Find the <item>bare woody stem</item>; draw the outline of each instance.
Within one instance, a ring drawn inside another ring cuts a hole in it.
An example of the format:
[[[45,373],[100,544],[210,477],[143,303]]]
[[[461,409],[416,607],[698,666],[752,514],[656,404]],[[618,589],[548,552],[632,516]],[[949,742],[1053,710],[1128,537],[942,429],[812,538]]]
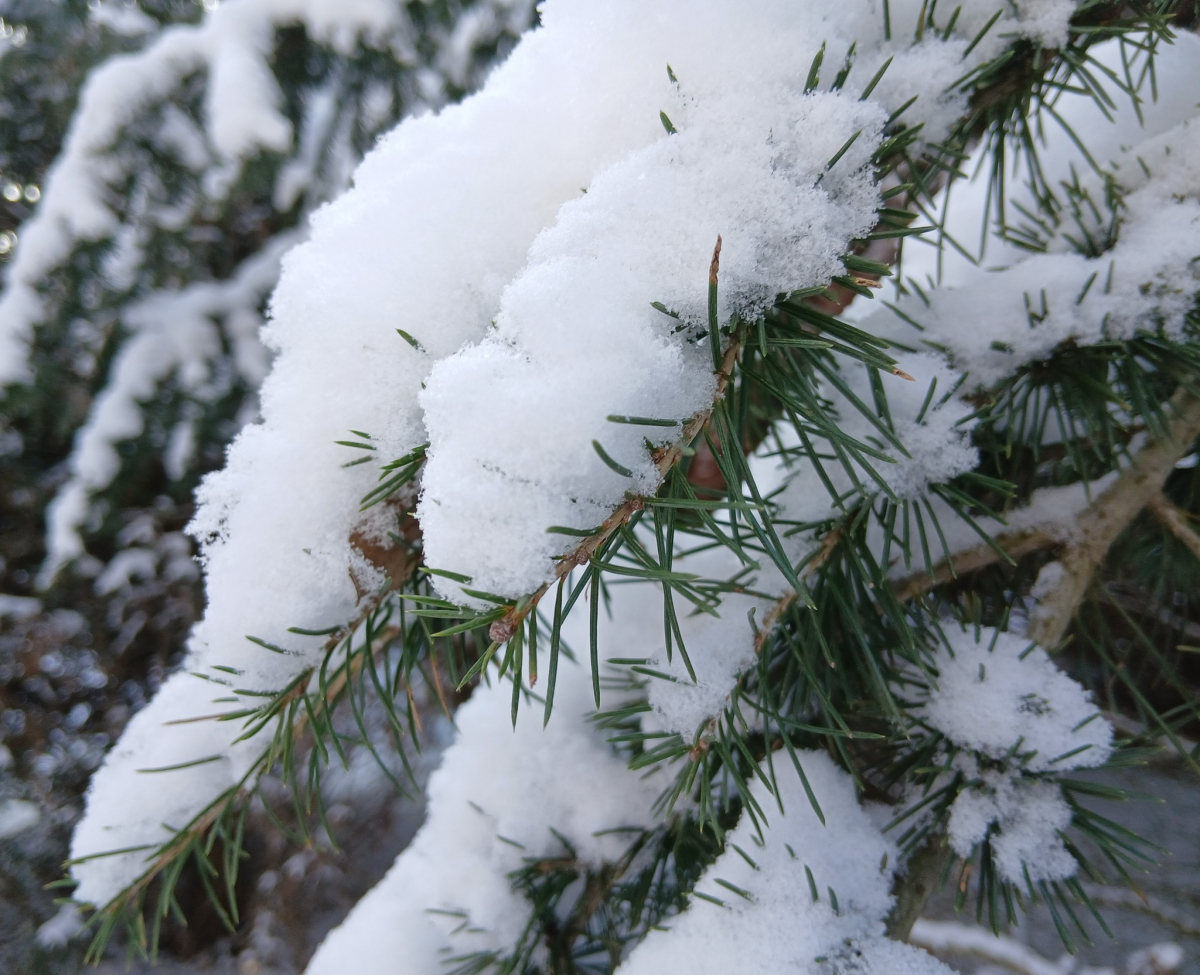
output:
[[[1062,544],[1062,536],[1040,528],[1035,527],[1000,534],[994,537],[995,546],[984,544],[954,554],[950,559],[941,561],[930,571],[917,572],[896,581],[890,586],[896,599],[902,602],[913,598],[937,586],[951,581],[962,575],[974,572],[1000,561],[1002,557],[998,549],[1015,559],[1037,551]]]
[[[1191,526],[1188,514],[1160,493],[1152,497],[1145,506],[1147,510],[1200,560],[1200,537]]]
[[[1095,501],[1077,517],[1072,538],[1066,545],[1060,560],[1063,570],[1061,580],[1051,593],[1039,603],[1031,621],[1029,637],[1049,650],[1059,644],[1090,587],[1095,574],[1117,537],[1145,507],[1157,498],[1170,472],[1200,434],[1200,398],[1181,388],[1168,400],[1166,436],[1151,441],[1136,454],[1131,463]]]

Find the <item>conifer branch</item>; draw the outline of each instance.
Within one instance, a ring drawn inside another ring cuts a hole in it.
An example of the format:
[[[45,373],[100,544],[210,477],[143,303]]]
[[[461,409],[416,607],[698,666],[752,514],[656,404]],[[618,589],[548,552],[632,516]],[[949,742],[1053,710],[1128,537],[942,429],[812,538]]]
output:
[[[997,535],[993,540],[994,545],[983,544],[955,554],[950,559],[941,561],[930,571],[916,572],[892,583],[891,590],[896,599],[903,602],[959,577],[1002,561],[1001,551],[1012,560],[1062,543],[1061,533],[1053,534],[1042,528],[1027,528]]]
[[[1200,560],[1200,537],[1190,525],[1187,513],[1172,502],[1160,492],[1151,498],[1145,508],[1188,549]]]
[[[1161,495],[1162,486],[1179,459],[1188,452],[1200,433],[1200,399],[1187,389],[1181,387],[1166,405],[1167,423],[1162,435],[1146,444],[1117,478],[1093,503],[1073,519],[1060,561],[1063,567],[1061,582],[1039,604],[1031,622],[1029,638],[1052,650],[1061,640],[1088,591],[1095,574],[1114,542],[1144,508],[1148,508],[1175,533],[1177,524],[1200,545],[1181,512]],[[943,834],[937,832],[909,860],[906,872],[895,886],[896,904],[888,920],[888,936],[906,940],[926,901],[949,872],[954,856]],[[972,571],[999,560],[999,554],[984,545],[940,564],[932,573],[915,574],[892,587],[898,598],[907,599],[952,578],[952,572]],[[1034,529],[996,538],[997,544],[1014,557],[1061,542],[1041,529]],[[1183,540],[1194,553],[1197,549],[1189,541]]]
[[[1063,569],[1061,581],[1039,604],[1031,620],[1029,637],[1050,650],[1059,644],[1091,585],[1095,573],[1115,540],[1130,523],[1160,492],[1167,477],[1200,434],[1200,398],[1186,388],[1180,388],[1166,404],[1167,423],[1162,436],[1152,440],[1135,455],[1131,463],[1118,477],[1075,521],[1074,532],[1060,560]]]
[[[631,496],[609,515],[598,531],[583,540],[559,559],[552,582],[545,584],[533,594],[513,605],[503,617],[490,625],[489,636],[495,643],[504,643],[512,638],[527,616],[534,610],[551,585],[567,576],[575,567],[585,565],[601,547],[637,513],[645,508],[645,500],[639,496]],[[715,373],[716,387],[711,404],[683,425],[681,436],[671,445],[656,450],[651,454],[661,483],[685,455],[686,448],[706,427],[718,403],[724,398],[742,347],[740,339],[734,336],[721,357]],[[709,287],[714,290],[718,282],[719,263],[722,241],[718,235],[709,270]],[[713,336],[713,341],[719,344],[719,336]]]

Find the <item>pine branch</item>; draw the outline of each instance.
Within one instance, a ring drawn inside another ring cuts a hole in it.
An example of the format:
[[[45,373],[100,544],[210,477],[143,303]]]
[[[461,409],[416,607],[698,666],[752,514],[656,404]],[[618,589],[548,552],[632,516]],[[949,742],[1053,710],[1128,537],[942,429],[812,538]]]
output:
[[[552,584],[566,577],[575,567],[585,565],[607,541],[646,506],[642,497],[630,497],[607,518],[598,531],[586,538],[558,561],[552,583],[547,583],[531,595],[512,606],[504,617],[491,624],[489,635],[494,642],[503,643],[511,639],[528,615],[533,612]],[[656,450],[653,457],[660,484],[685,456],[685,449],[706,427],[718,403],[724,398],[742,347],[740,339],[733,337],[720,360],[716,373],[716,388],[711,405],[696,415],[684,425],[680,438],[670,446]],[[722,240],[718,235],[710,265],[709,276],[710,289],[717,287]]]
[[[903,602],[959,577],[986,567],[1002,560],[1002,551],[1010,559],[1015,559],[1062,543],[1061,533],[1052,533],[1042,528],[1035,527],[999,534],[993,538],[994,545],[985,544],[954,554],[951,559],[941,561],[930,571],[916,572],[893,583],[891,587],[896,599]]]
[[[1029,637],[1050,650],[1059,644],[1091,585],[1094,575],[1117,537],[1160,492],[1167,477],[1200,434],[1200,398],[1182,387],[1166,405],[1169,418],[1164,437],[1152,440],[1135,455],[1132,462],[1106,490],[1076,519],[1073,533],[1060,559],[1063,569],[1062,580],[1053,591],[1040,602],[1031,620]]]

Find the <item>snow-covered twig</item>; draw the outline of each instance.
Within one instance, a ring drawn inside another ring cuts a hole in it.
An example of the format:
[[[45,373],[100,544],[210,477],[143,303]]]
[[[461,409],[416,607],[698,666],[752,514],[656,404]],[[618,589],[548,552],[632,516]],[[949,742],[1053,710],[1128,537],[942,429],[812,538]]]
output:
[[[1117,970],[1111,967],[1097,968],[1081,964],[1069,954],[1053,963],[1023,943],[1008,935],[996,935],[984,929],[954,921],[936,921],[921,919],[914,924],[911,942],[933,952],[969,954],[1004,967],[1021,975],[1117,975]],[[1164,941],[1132,954],[1121,969],[1122,975],[1168,975],[1179,970],[1184,960],[1184,955],[1178,945]]]

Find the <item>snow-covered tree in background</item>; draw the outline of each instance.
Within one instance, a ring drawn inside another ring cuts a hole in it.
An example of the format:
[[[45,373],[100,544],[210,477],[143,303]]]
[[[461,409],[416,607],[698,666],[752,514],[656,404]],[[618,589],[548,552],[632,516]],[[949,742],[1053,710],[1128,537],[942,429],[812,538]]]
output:
[[[1195,11],[1170,2],[778,0],[546,0],[540,20],[475,97],[396,127],[354,172],[353,188],[311,218],[307,240],[285,254],[264,337],[277,354],[261,390],[262,411],[200,488],[191,533],[202,543],[208,604],[184,665],[134,719],[93,780],[73,847],[74,898],[95,907],[101,941],[125,917],[134,942],[152,941],[183,870],[195,869],[232,920],[243,822],[269,772],[291,785],[291,825],[326,829],[322,771],[366,747],[391,771],[409,760],[427,699],[454,716],[458,734],[430,783],[423,830],[311,961],[310,972],[640,971],[934,973],[945,967],[905,941],[931,889],[948,881],[997,929],[1033,901],[1047,904],[1069,945],[1095,910],[1081,879],[1140,865],[1147,852],[1095,809],[1105,790],[1077,772],[1130,760],[1130,741],[1180,738],[1196,720],[1195,691],[1157,603],[1131,608],[1111,582],[1140,574],[1143,593],[1185,593],[1197,575],[1195,440],[1200,436],[1200,44],[1188,28]],[[178,135],[202,191],[226,199],[254,172],[243,157],[286,132],[243,41],[225,53],[222,16],[251,16],[257,0],[236,0],[210,14],[193,41],[211,65],[205,141]],[[77,558],[89,499],[111,482],[120,419],[150,396],[115,385],[111,414],[99,397],[51,519],[51,558]],[[236,312],[269,288],[268,250],[231,268],[220,286],[172,294],[181,323],[222,318],[229,362],[238,362]],[[55,251],[26,233],[5,296],[16,339],[33,335],[38,255]],[[74,203],[75,237],[109,233],[108,277],[175,231],[127,232]],[[333,31],[315,8],[286,8],[335,48],[380,37],[376,8],[365,4]],[[161,280],[124,313],[134,334],[113,358],[112,376],[154,335]],[[271,182],[279,209],[322,171],[301,152]],[[138,163],[116,161],[133,206],[175,212],[140,183]],[[166,386],[174,403],[200,402],[213,374],[182,373]],[[186,446],[197,421],[158,405]],[[172,344],[141,377],[174,375]],[[964,192],[964,168],[980,164],[986,193]],[[176,131],[173,110],[155,118],[155,132]],[[383,708],[383,737],[363,716]]]
[[[82,608],[90,590],[101,618],[95,650],[120,655],[142,629],[178,633],[148,599],[165,585],[189,591],[197,575],[182,528],[199,475],[220,465],[226,443],[257,411],[256,391],[271,358],[257,335],[283,252],[302,238],[305,215],[345,188],[356,163],[401,116],[439,107],[473,89],[531,20],[532,4],[523,0],[458,4],[369,0],[350,2],[129,3],[4,1],[0,34],[0,191],[4,196],[0,243],[0,401],[6,518],[5,572],[6,614],[33,612],[39,588],[47,607]],[[44,546],[27,536],[45,510]],[[190,603],[173,614],[190,623]]]
[[[283,250],[303,237],[306,215],[345,187],[356,163],[399,118],[439,107],[475,88],[533,19],[533,2],[233,2],[220,5],[188,0],[1,0],[0,5],[0,810],[11,795],[41,811],[41,825],[0,849],[3,905],[24,917],[0,924],[0,969],[29,967],[21,953],[51,906],[41,886],[55,877],[86,781],[113,740],[182,653],[184,640],[203,603],[192,541],[183,534],[199,477],[220,464],[228,441],[257,411],[256,390],[271,356],[256,336]]]

